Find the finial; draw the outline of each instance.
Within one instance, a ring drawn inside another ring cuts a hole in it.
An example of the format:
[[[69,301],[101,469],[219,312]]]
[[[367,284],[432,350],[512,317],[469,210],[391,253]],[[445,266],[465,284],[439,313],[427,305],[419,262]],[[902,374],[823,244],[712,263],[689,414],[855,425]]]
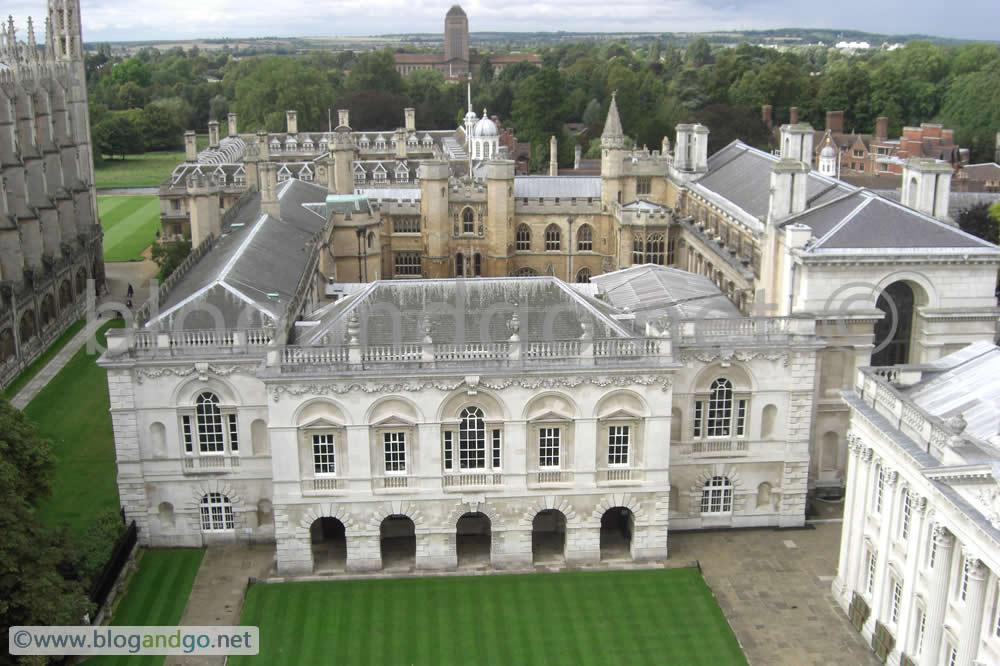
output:
[[[32,18],[29,16],[27,19],[27,53],[30,60],[35,61],[37,60],[37,48],[34,31]]]

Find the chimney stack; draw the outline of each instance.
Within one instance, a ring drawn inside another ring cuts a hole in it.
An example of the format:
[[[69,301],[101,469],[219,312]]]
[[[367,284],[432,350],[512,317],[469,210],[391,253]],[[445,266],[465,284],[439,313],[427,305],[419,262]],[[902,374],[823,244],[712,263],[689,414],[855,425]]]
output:
[[[582,156],[582,147],[580,144],[576,144],[574,151],[574,170],[579,170]]]
[[[888,118],[884,116],[881,116],[876,119],[876,123],[875,138],[884,140],[888,138]]]
[[[789,123],[793,125],[798,124],[799,120],[799,107],[790,107],[790,118]]]
[[[826,116],[826,129],[835,133],[843,133],[843,129],[844,111],[827,111]]]
[[[792,160],[801,162],[808,168],[812,168],[813,158],[813,152],[814,130],[809,124],[790,124],[780,127],[781,139],[781,159],[786,160]]]
[[[773,105],[767,104],[762,106],[762,120],[766,127],[770,130],[773,126]]]
[[[904,163],[903,174],[903,187],[901,200],[903,204],[920,212],[943,221],[950,222],[948,217],[951,179],[953,174],[953,167],[945,161],[930,158],[910,158]]]
[[[228,131],[228,137],[234,137],[238,135],[237,114],[233,112],[229,112],[227,117]]]
[[[408,107],[404,108],[405,128],[407,132],[415,132],[415,108]]]
[[[209,136],[209,148],[216,149],[219,147],[219,122],[216,120],[210,120],[208,124]]]
[[[286,129],[287,133],[293,135],[297,134],[297,112],[294,110],[286,110]]]
[[[345,127],[350,127],[349,122],[349,110],[345,109],[338,109],[338,127],[342,126]]]
[[[558,174],[557,140],[553,134],[550,139],[550,155],[549,176],[557,176]]]
[[[188,162],[197,162],[197,146],[196,135],[193,130],[188,130],[184,132],[185,152],[185,160]]]

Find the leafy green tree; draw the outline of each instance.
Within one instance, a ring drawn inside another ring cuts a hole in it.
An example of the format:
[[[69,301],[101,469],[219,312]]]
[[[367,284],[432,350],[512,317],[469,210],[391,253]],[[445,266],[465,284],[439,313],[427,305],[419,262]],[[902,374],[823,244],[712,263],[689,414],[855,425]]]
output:
[[[118,90],[118,101],[120,106],[125,109],[138,109],[144,107],[149,99],[146,90],[134,82],[130,81],[121,86]]]
[[[138,154],[144,152],[143,138],[140,130],[132,120],[125,114],[121,112],[108,114],[93,130],[93,135],[98,150],[103,154],[112,157],[118,155],[125,159],[126,154]]]
[[[602,121],[601,112],[601,106],[597,99],[591,99],[587,105],[582,116],[582,122],[589,127],[597,123]]]
[[[701,67],[711,62],[711,46],[704,37],[700,37],[688,46],[686,53],[686,59],[689,64],[695,67]]]
[[[993,161],[996,134],[1000,129],[1000,69],[991,69],[972,72],[956,77],[947,88],[941,110],[941,121],[948,127],[955,128],[955,140],[960,145],[970,147],[972,162]]]
[[[227,72],[222,86],[225,96],[234,101],[231,108],[239,115],[242,127],[249,132],[263,127],[271,131],[284,130],[284,112],[289,109],[297,109],[299,126],[306,128],[321,128],[327,125],[328,110],[332,108],[342,91],[330,85],[330,81],[322,72],[311,68],[302,60],[271,56],[238,61]]]
[[[494,72],[493,67],[489,54],[482,57],[478,74],[478,79],[481,84],[488,84],[494,79]]]
[[[166,106],[159,103],[153,103],[146,106],[140,120],[140,130],[144,139],[145,149],[150,151],[163,150],[173,150],[178,148],[182,145],[184,128],[180,125],[175,114]]]
[[[151,246],[151,257],[160,269],[157,278],[161,282],[171,275],[190,253],[193,247],[189,239],[182,240],[159,240]]]
[[[51,442],[37,436],[35,425],[28,420],[21,411],[13,408],[7,400],[0,394],[0,487],[8,489],[27,502],[32,503],[47,495],[50,489],[51,476],[54,471],[56,461],[51,449]]]
[[[386,48],[376,51],[370,51],[359,56],[352,66],[346,82],[346,89],[355,91],[360,90],[385,93],[398,95],[404,92],[403,80],[396,68],[393,52]]]

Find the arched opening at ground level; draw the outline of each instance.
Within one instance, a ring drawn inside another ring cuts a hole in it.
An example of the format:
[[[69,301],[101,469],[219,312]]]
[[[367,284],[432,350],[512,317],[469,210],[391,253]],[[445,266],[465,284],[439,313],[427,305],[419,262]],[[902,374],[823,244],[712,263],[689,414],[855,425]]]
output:
[[[491,541],[491,521],[486,515],[480,512],[464,514],[456,523],[456,544],[457,562],[459,567],[486,567],[490,565]]]
[[[600,555],[602,560],[632,560],[631,548],[634,529],[634,514],[626,507],[613,507],[604,513],[601,520],[600,537]]]
[[[338,519],[331,517],[322,517],[312,523],[310,530],[314,572],[341,571],[345,570],[347,549],[345,525]]]
[[[566,517],[561,511],[554,509],[547,509],[540,512],[534,517],[532,525],[532,554],[534,563],[560,563],[565,561],[566,533]]]
[[[392,515],[382,521],[380,529],[380,541],[381,557],[383,569],[415,569],[416,548],[415,525],[409,517],[402,515]]]

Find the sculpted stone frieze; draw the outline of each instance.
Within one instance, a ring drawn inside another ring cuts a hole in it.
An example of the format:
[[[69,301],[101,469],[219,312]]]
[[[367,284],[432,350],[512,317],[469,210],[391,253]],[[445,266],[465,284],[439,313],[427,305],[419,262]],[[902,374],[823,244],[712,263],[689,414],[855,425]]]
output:
[[[195,365],[188,367],[177,368],[173,367],[135,368],[135,378],[137,384],[142,384],[145,379],[154,379],[167,376],[185,377],[203,371]],[[218,366],[209,364],[205,369],[212,374],[222,377],[227,377],[234,374],[255,375],[257,366],[243,365],[236,365]]]
[[[788,367],[790,360],[790,354],[786,351],[759,351],[719,350],[703,350],[682,352],[677,357],[682,361],[696,360],[706,363],[711,363],[717,360],[747,362],[757,359],[764,359],[770,361],[782,361],[782,365]]]

